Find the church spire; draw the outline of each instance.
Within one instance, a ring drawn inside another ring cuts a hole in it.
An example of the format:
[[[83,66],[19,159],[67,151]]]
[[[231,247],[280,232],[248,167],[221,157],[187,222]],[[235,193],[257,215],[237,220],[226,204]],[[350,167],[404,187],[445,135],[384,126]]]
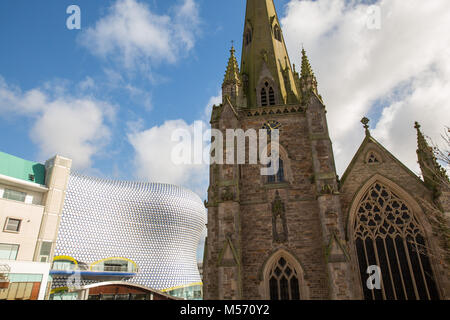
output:
[[[449,182],[449,179],[445,171],[438,162],[434,153],[433,148],[429,145],[420,129],[421,127],[419,123],[415,121],[415,127],[417,131],[418,148],[417,152],[419,164],[420,165],[424,181],[428,186],[434,190],[435,196],[439,195],[440,186],[445,182]]]
[[[233,44],[230,50],[230,56],[227,67],[224,80],[223,85],[224,86],[228,84],[240,84],[240,73],[239,68],[236,57],[235,56],[235,50]]]
[[[267,98],[267,105],[294,103],[298,101],[299,94],[298,94],[291,65],[273,0],[247,0],[247,4],[242,52],[241,71],[246,95],[249,108],[262,106],[266,105],[266,99],[260,95],[263,92],[273,92],[271,98]]]
[[[222,94],[223,102],[225,102],[227,96],[229,98],[231,103],[236,107],[241,107],[243,94],[242,89],[242,83],[238,64],[235,55],[235,50],[233,44],[230,50],[230,56],[227,67],[224,79],[222,86]]]
[[[302,91],[302,96],[304,97],[308,97],[310,92],[314,92],[317,96],[318,94],[317,85],[317,81],[311,66],[305,50],[302,47],[302,57],[301,76],[300,80]]]

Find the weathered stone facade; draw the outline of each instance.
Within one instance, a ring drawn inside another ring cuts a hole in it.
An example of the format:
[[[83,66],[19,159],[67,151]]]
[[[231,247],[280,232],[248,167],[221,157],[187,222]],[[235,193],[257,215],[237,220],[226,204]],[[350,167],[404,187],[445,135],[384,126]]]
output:
[[[281,181],[270,181],[260,173],[262,164],[212,164],[210,170],[210,187],[208,191],[208,235],[206,243],[204,263],[204,299],[272,299],[278,287],[279,298],[304,299],[360,299],[364,297],[360,273],[352,229],[357,203],[373,182],[379,181],[391,187],[399,196],[403,197],[423,225],[430,252],[436,253],[431,260],[435,280],[440,299],[450,297],[448,262],[444,256],[449,253],[444,243],[447,239],[436,234],[436,225],[428,221],[428,216],[440,214],[430,208],[436,208],[433,191],[370,136],[367,128],[367,136],[341,181],[337,178],[332,147],[327,125],[326,108],[317,90],[317,81],[303,49],[301,75],[291,67],[282,35],[278,34],[279,24],[272,0],[248,0],[241,67],[240,71],[232,48],[223,86],[223,104],[213,107],[211,126],[226,135],[226,129],[259,130],[270,120],[279,124],[280,157],[283,162],[283,176]],[[289,287],[288,296],[283,296],[283,284]],[[441,203],[446,203],[448,195],[442,192]],[[224,154],[234,151],[224,147]],[[285,268],[284,275],[279,275],[281,268]]]

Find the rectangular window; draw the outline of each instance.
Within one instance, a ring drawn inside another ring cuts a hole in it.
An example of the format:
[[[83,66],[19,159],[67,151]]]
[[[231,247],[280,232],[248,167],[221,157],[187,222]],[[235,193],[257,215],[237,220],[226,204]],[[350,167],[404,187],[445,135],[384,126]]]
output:
[[[21,224],[21,220],[20,219],[8,218],[7,217],[6,223],[4,229],[4,231],[17,232],[19,232]]]
[[[25,202],[26,194],[26,193],[13,190],[9,189],[5,189],[3,196],[3,198],[16,201]]]
[[[11,244],[0,244],[0,260],[16,260],[18,251],[19,249],[19,245]]]
[[[49,262],[49,258],[51,251],[52,246],[52,242],[48,242],[44,241],[43,243],[42,241],[40,252],[40,262]]]

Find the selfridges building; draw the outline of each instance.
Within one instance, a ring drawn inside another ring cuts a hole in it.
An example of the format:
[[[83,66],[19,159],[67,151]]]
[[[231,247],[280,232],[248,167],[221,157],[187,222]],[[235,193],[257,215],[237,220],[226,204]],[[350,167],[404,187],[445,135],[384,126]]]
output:
[[[197,264],[196,253],[201,236],[206,224],[206,212],[203,202],[195,193],[177,186],[157,183],[142,183],[99,179],[72,173],[70,177],[56,246],[52,274],[53,279],[52,292],[53,298],[59,294],[69,294],[66,289],[72,284],[83,286],[94,283],[117,280],[128,282],[163,291],[182,298],[197,299],[201,298],[201,280]]]

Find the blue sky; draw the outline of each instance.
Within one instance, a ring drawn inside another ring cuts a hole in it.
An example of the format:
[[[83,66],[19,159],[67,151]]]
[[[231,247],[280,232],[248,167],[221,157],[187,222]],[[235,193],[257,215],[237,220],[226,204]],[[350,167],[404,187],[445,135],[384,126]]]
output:
[[[100,89],[88,93],[94,97],[108,102],[116,106],[116,116],[112,131],[113,138],[101,155],[95,156],[91,167],[97,169],[99,174],[133,180],[132,147],[126,140],[127,122],[142,119],[144,127],[152,127],[170,119],[185,119],[188,123],[200,118],[210,97],[216,95],[221,85],[232,38],[239,47],[245,9],[245,2],[237,0],[225,1],[207,0],[197,1],[200,17],[196,34],[195,45],[189,52],[181,53],[176,62],[163,62],[152,63],[150,72],[142,72],[138,70],[129,71],[111,58],[106,59],[93,55],[87,48],[80,45],[80,35],[108,13],[108,8],[114,1],[94,1],[90,0],[72,1],[53,0],[33,1],[24,0],[14,1],[0,1],[0,39],[3,48],[0,52],[0,74],[9,85],[17,86],[26,91],[42,86],[46,83],[60,84],[65,83],[69,92],[77,95],[77,85],[90,77]],[[30,138],[29,130],[35,118],[7,116],[2,118],[1,134],[5,139],[1,139],[0,150],[29,159],[45,160],[53,155],[41,155],[37,146]],[[81,8],[82,22],[82,30],[67,30],[66,25],[66,7],[75,3]],[[141,92],[134,96],[131,92],[120,87],[107,87],[108,77],[104,70],[121,74],[125,78],[121,86],[132,86]],[[160,15],[167,14],[179,1],[139,1],[147,4],[151,11]],[[112,151],[113,157],[104,154]]]
[[[156,181],[179,184],[191,188],[204,198],[208,182],[208,169],[205,165],[180,168],[170,165],[170,133],[177,128],[192,130],[194,121],[199,120],[206,126],[208,118],[207,108],[220,101],[220,90],[232,40],[240,57],[245,8],[244,0],[113,0],[109,1],[91,0],[5,0],[0,2],[0,138],[0,150],[29,160],[44,161],[56,153],[72,158],[74,169],[92,175],[117,179]],[[300,64],[301,42],[306,48],[328,110],[328,118],[339,174],[342,174],[362,140],[364,134],[359,120],[366,115],[370,116],[373,135],[415,172],[419,173],[415,156],[415,142],[414,121],[420,121],[425,132],[436,141],[448,123],[450,70],[448,63],[450,7],[448,0],[433,0],[430,4],[417,0],[348,1],[344,0],[275,0],[292,63]],[[66,29],[67,7],[76,3],[81,9],[81,30]],[[381,27],[375,30],[366,27],[371,3],[380,9]]]

